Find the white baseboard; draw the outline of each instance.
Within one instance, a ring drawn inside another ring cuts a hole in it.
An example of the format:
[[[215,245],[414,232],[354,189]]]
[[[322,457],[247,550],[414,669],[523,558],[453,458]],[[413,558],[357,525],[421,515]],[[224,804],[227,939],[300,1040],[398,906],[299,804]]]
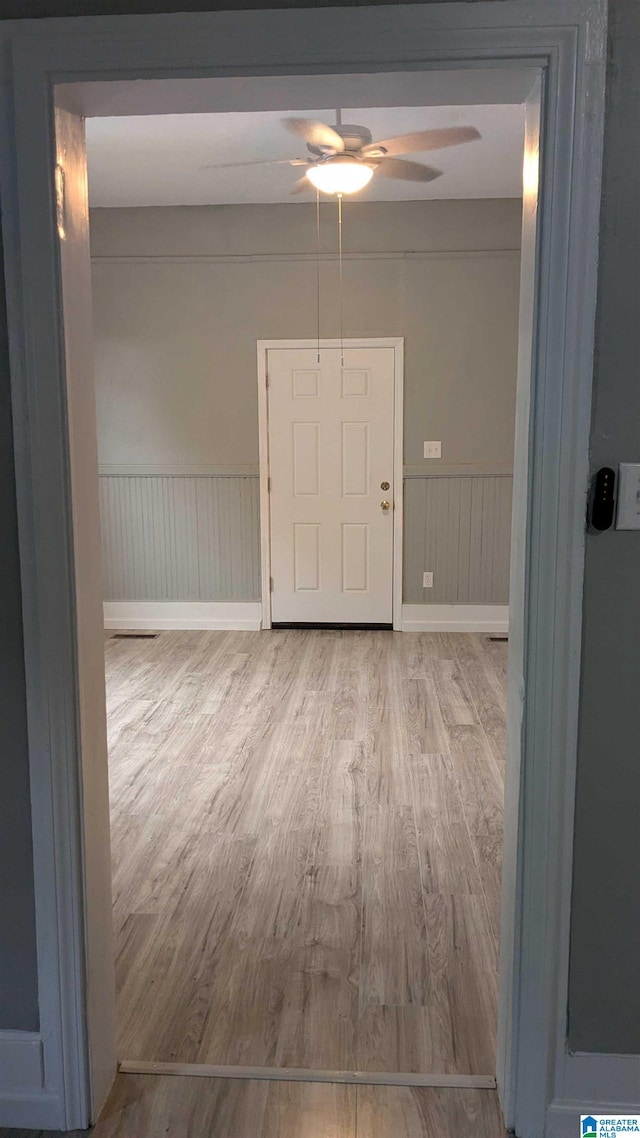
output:
[[[586,1114],[614,1116],[637,1115],[640,1111],[640,1055],[615,1055],[591,1053],[575,1053],[565,1055],[559,1078],[562,1094],[549,1105],[547,1112],[546,1138],[575,1138],[579,1133],[579,1115]]]
[[[0,1030],[0,1094],[9,1093],[28,1093],[41,1089],[44,1083],[42,1038],[38,1032]]]
[[[237,630],[252,631],[261,629],[262,611],[261,602],[190,602],[106,601],[104,605],[104,625],[106,629],[156,630]]]
[[[0,1128],[24,1130],[49,1131],[65,1130],[64,1112],[60,1095],[43,1089],[38,1092],[30,1092],[0,1093]]]
[[[594,1115],[606,1115],[607,1117],[634,1116],[639,1114],[638,1101],[626,1103],[597,1100],[591,1094],[578,1102],[560,1101],[553,1101],[547,1109],[546,1115],[545,1138],[575,1138],[580,1136],[580,1116],[589,1114]]]
[[[64,1125],[59,1095],[45,1088],[42,1037],[34,1032],[0,1030],[0,1128],[59,1129]]]
[[[508,633],[509,611],[508,605],[432,604],[402,604],[401,631],[480,632],[498,634]]]
[[[104,605],[104,624],[106,629],[157,630],[257,630],[261,629],[262,611],[260,602],[192,602],[106,601]],[[508,632],[508,606],[496,605],[483,605],[403,604],[402,609],[402,631],[445,631],[503,633]]]

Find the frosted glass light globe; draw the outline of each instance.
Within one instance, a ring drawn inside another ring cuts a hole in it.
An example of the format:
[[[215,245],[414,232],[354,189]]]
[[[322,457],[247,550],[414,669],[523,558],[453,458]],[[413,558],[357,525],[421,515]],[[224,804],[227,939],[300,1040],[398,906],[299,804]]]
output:
[[[374,172],[372,167],[356,159],[341,155],[337,155],[316,165],[311,166],[307,172],[307,177],[312,184],[323,193],[332,194],[352,194],[364,188],[372,178]]]

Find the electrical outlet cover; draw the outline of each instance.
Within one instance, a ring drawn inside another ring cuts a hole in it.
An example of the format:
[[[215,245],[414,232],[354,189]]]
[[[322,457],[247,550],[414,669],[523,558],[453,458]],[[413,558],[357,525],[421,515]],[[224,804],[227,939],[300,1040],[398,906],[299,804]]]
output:
[[[428,459],[441,458],[442,452],[442,446],[441,441],[424,441],[424,458]]]
[[[433,572],[423,572],[423,588],[433,588]]]

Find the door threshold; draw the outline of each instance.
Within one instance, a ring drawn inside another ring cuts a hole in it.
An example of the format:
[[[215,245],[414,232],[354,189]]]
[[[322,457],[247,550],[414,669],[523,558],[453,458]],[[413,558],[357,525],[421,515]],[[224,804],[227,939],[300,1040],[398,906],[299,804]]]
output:
[[[222,1065],[134,1060],[125,1060],[119,1061],[118,1068],[121,1073],[166,1076],[176,1076],[293,1082],[306,1082],[419,1087],[482,1089],[493,1090],[497,1087],[495,1075],[397,1073],[380,1072],[316,1070],[300,1068]]]
[[[339,622],[272,622],[271,629],[303,629],[311,630],[316,629],[321,630],[368,631],[393,631],[393,623]]]

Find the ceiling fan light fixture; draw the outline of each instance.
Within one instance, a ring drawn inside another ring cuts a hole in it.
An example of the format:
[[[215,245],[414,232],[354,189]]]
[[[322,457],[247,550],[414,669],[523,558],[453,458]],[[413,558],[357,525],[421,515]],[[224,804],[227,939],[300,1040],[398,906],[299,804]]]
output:
[[[363,189],[370,182],[374,171],[372,167],[357,159],[337,154],[335,157],[313,165],[309,167],[306,177],[317,189],[326,194],[351,194]]]

